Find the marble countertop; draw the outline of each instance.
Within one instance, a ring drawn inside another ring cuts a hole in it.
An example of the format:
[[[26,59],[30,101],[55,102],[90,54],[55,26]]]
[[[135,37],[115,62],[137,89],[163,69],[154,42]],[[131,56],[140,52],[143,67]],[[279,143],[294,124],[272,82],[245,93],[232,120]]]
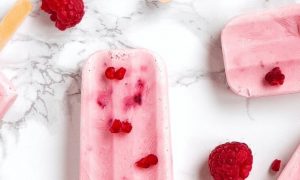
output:
[[[276,158],[282,159],[285,164],[300,141],[300,94],[251,99],[246,99],[232,93],[226,84],[220,42],[220,32],[225,23],[239,14],[298,2],[294,0],[174,0],[170,4],[161,5],[143,0],[85,0],[86,14],[80,25],[73,29],[62,32],[57,30],[50,21],[48,15],[39,10],[40,1],[33,0],[35,9],[0,55],[0,70],[11,79],[16,86],[19,96],[16,102],[0,123],[0,180],[78,180],[80,101],[80,68],[89,55],[98,50],[125,48],[147,48],[157,53],[165,60],[168,70],[174,168],[175,180],[211,180],[206,164],[209,153],[216,145],[229,141],[244,141],[252,148],[254,155],[254,165],[249,180],[276,180],[276,175],[269,172],[270,163]]]

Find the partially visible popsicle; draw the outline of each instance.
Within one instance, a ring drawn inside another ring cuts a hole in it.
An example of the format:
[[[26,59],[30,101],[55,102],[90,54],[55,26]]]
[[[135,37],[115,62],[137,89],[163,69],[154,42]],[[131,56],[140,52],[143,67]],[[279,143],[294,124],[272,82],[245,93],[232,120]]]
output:
[[[299,180],[300,178],[300,146],[299,146],[294,153],[292,157],[280,175],[278,179],[279,180]]]
[[[17,96],[15,89],[11,82],[8,80],[0,73],[0,117],[1,119],[13,103],[15,100]]]
[[[0,23],[0,50],[2,49],[11,37],[15,32],[20,25],[24,20],[27,15],[31,12],[32,8],[31,2],[28,0],[17,0],[17,1],[15,4],[5,16]]]
[[[294,4],[294,5],[277,9],[241,16],[234,19],[225,27],[222,33],[222,44],[227,80],[229,85],[234,92],[242,96],[251,97],[273,95],[300,92],[300,5]]]
[[[126,50],[106,51],[98,52],[90,57],[83,69],[82,86],[81,141],[80,180],[172,180],[172,172],[170,134],[168,115],[167,88],[166,73],[164,67],[152,54],[145,50],[137,49],[139,50]]]

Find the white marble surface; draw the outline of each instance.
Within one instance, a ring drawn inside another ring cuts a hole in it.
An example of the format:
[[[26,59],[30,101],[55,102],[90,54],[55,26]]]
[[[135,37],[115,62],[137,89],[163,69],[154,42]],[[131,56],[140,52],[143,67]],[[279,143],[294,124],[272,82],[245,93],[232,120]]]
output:
[[[300,94],[252,99],[247,100],[232,93],[226,85],[220,43],[220,32],[225,23],[232,17],[242,13],[294,3],[294,0],[177,0],[165,5],[157,5],[141,0],[85,0],[86,14],[82,23],[73,29],[61,32],[54,28],[47,15],[39,10],[40,1],[34,0],[34,10],[12,40],[0,54],[0,68],[16,85],[19,96],[16,102],[4,118],[0,126],[0,180],[78,180],[80,84],[80,68],[85,59],[96,50],[123,48],[147,48],[157,53],[165,60],[168,69],[174,167],[175,180],[210,180],[206,162],[209,152],[218,144],[228,141],[244,141],[252,148],[254,155],[253,170],[248,180],[274,180],[277,176],[269,172],[269,167],[273,159],[278,158],[286,162],[300,141]],[[1,1],[0,12],[5,10]],[[4,0],[5,5],[10,0]]]

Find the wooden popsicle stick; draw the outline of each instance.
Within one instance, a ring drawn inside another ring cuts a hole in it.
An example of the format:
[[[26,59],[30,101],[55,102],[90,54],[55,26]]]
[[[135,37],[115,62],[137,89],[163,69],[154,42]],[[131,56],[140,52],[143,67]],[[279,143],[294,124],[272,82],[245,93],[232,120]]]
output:
[[[24,20],[29,13],[30,13],[32,9],[32,5],[29,0],[18,0],[15,4],[5,16],[0,23],[0,50],[2,49],[16,31],[17,29]]]

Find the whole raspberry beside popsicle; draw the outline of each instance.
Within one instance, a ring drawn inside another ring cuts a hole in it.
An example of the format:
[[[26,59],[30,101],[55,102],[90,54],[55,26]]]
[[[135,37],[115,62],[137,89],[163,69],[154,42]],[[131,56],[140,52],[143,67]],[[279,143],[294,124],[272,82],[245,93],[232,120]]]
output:
[[[81,21],[84,15],[84,5],[83,0],[42,0],[42,2],[41,9],[51,15],[50,19],[55,22],[55,26],[59,29],[63,31],[68,28],[74,27],[76,25]]]
[[[253,158],[251,150],[245,143],[233,142],[229,142],[231,143],[226,143],[218,146],[212,151],[209,157],[208,164],[209,164],[210,172],[214,179],[215,180],[243,180],[247,178],[252,168]]]

